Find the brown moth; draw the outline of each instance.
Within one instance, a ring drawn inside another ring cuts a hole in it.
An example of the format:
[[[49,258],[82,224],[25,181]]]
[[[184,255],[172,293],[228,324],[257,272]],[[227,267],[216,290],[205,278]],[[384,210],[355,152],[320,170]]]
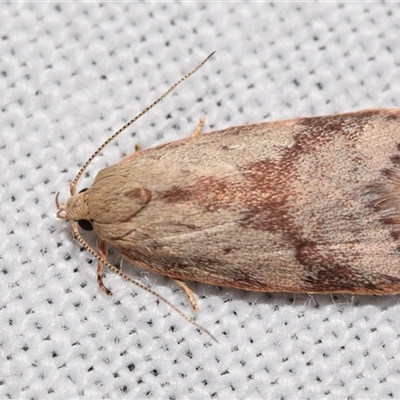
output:
[[[400,292],[400,110],[371,110],[321,117],[304,118],[239,126],[200,135],[203,120],[191,137],[137,152],[114,165],[100,171],[89,189],[79,194],[75,192],[76,184],[83,171],[97,153],[89,159],[71,185],[71,196],[65,205],[57,204],[59,217],[71,220],[74,235],[99,261],[99,281],[104,289],[101,277],[103,264],[113,269],[106,261],[106,244],[114,246],[127,260],[143,268],[173,278],[185,291],[196,310],[195,299],[184,281],[189,280],[253,291],[319,293],[392,294]],[[78,231],[77,221],[88,220],[99,238],[98,254],[86,246]]]

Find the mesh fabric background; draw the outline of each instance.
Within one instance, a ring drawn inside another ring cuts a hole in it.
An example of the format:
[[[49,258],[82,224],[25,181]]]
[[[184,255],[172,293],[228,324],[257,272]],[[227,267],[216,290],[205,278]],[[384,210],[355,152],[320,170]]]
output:
[[[216,55],[201,70],[106,149],[89,168],[79,187],[88,187],[99,170],[131,153],[138,142],[144,148],[190,135],[202,115],[206,117],[208,131],[246,123],[400,105],[400,45],[399,4],[391,3],[101,3],[1,3],[0,8],[0,184],[2,189],[0,255],[0,398],[123,398],[176,399],[235,398],[239,399],[350,398],[400,398],[400,325],[398,297],[322,296],[253,293],[190,283],[201,308],[196,320],[219,340],[218,344],[148,293],[110,273],[104,279],[115,295],[109,299],[98,289],[93,259],[72,239],[68,223],[55,218],[54,195],[60,190],[63,202],[68,198],[69,184],[84,161],[111,134],[215,49]],[[187,300],[172,281],[138,269],[125,262],[122,267],[192,316]]]

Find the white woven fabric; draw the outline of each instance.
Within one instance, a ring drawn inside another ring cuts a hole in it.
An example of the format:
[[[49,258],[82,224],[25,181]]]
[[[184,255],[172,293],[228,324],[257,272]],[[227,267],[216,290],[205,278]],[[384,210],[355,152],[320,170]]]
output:
[[[371,399],[400,398],[400,317],[399,297],[321,296],[252,293],[200,284],[191,284],[201,309],[196,320],[219,340],[217,344],[152,295],[108,272],[104,280],[115,294],[110,299],[97,288],[94,260],[72,239],[68,222],[56,219],[54,197],[60,190],[63,202],[68,198],[69,184],[84,161],[111,134],[215,49],[216,55],[200,71],[107,148],[89,168],[78,188],[89,186],[99,169],[131,153],[139,142],[143,148],[190,135],[201,116],[206,116],[206,131],[244,123],[340,112],[376,107],[396,107],[400,105],[400,45],[399,4],[393,3],[180,3],[4,3],[0,4],[0,184],[2,188],[0,254],[0,399],[70,399],[74,398],[181,399]],[[125,262],[122,267],[191,316],[192,312],[186,298],[169,279],[141,271]]]

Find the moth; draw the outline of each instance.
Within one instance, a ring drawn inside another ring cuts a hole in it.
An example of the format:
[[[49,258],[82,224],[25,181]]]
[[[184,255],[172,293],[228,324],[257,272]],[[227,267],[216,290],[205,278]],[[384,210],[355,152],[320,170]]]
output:
[[[198,308],[194,296],[186,284],[187,280],[253,291],[278,292],[374,294],[400,293],[400,109],[388,110],[376,109],[343,114],[243,125],[205,134],[201,133],[203,119],[191,137],[136,152],[117,163],[100,171],[89,189],[76,193],[78,179],[96,155],[113,139],[162,99],[180,83],[204,64],[208,57],[199,66],[176,83],[159,99],[107,140],[87,161],[71,184],[71,196],[65,205],[56,200],[59,218],[71,220],[74,237],[99,261],[98,280],[101,287],[108,292],[102,280],[103,265],[132,280],[106,261],[107,246],[112,245],[125,258],[137,266],[172,278],[187,294],[194,309]],[[97,252],[86,244],[78,230],[78,223],[86,222],[93,229],[100,239]]]

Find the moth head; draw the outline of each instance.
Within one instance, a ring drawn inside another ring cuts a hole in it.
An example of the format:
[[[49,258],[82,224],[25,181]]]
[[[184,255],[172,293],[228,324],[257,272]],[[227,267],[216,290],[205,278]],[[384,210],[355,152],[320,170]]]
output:
[[[88,194],[86,191],[89,189],[83,189],[77,194],[73,195],[68,199],[66,204],[60,204],[58,198],[59,194],[57,194],[56,199],[56,205],[58,209],[57,216],[59,218],[68,220],[77,221],[82,229],[87,230],[93,230],[93,228],[89,218],[88,205]]]

